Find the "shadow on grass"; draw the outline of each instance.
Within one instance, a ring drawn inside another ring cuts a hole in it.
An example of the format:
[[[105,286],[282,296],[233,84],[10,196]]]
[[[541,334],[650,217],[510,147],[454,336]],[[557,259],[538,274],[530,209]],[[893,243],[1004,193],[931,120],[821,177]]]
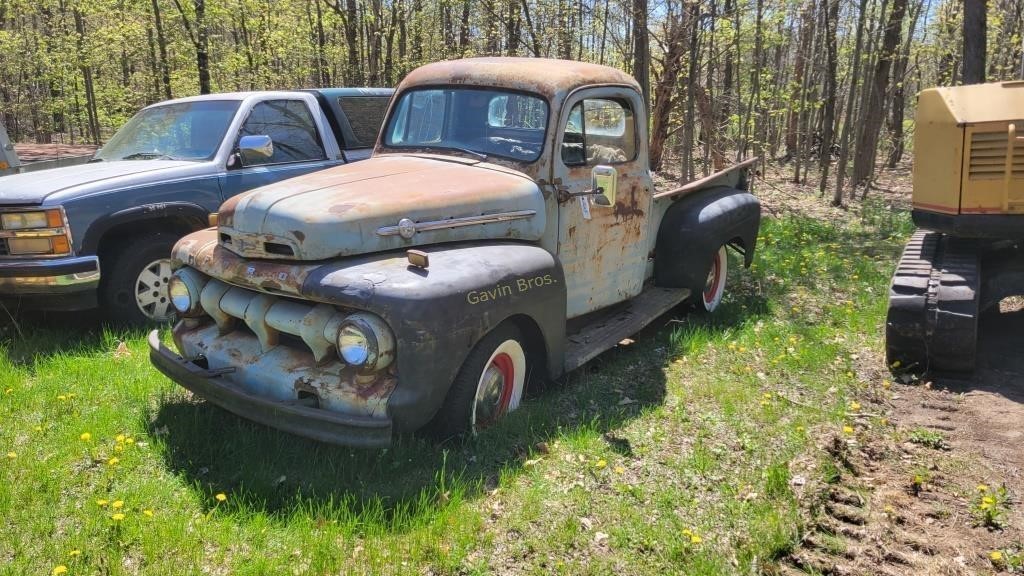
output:
[[[104,326],[100,314],[96,311],[70,312],[51,312],[23,311],[0,306],[0,351],[13,365],[30,365],[45,357],[60,353],[86,353],[98,351],[107,345]]]
[[[619,454],[632,455],[630,443],[615,432],[634,418],[662,404],[666,394],[665,367],[678,353],[679,326],[706,334],[730,330],[768,309],[766,301],[747,298],[740,304],[727,306],[724,314],[710,318],[692,314],[680,320],[666,315],[635,337],[635,343],[608,352],[562,379],[530,394],[518,410],[500,424],[471,439],[440,444],[413,435],[396,436],[393,447],[383,450],[355,450],[310,441],[249,422],[205,402],[193,403],[176,397],[163,399],[147,423],[152,435],[159,437],[167,467],[211,497],[218,492],[234,493],[233,504],[247,511],[261,511],[284,519],[296,513],[399,532],[424,524],[456,502],[471,500],[495,488],[500,478],[521,473],[525,462],[547,451],[547,444],[556,440],[583,445],[597,436]]]

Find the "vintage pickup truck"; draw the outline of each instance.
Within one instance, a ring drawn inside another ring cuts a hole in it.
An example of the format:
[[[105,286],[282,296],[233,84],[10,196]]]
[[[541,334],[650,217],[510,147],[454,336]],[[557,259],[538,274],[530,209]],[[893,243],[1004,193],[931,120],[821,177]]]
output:
[[[112,320],[135,324],[171,319],[173,315],[166,288],[171,272],[168,256],[174,243],[184,234],[208,226],[208,216],[227,198],[259,186],[370,156],[392,89],[339,88],[318,90],[219,94],[168,101],[144,108],[111,138],[88,164],[0,178],[0,302],[11,308],[72,310],[92,308],[101,303]]]
[[[229,200],[220,209],[219,226],[185,236],[173,249],[172,303],[183,317],[172,330],[178,354],[162,343],[158,330],[150,333],[151,360],[159,370],[199,396],[247,418],[313,439],[358,446],[386,446],[396,433],[426,429],[443,438],[480,431],[517,407],[529,382],[558,378],[686,300],[710,312],[718,306],[726,284],[727,246],[737,250],[750,266],[760,223],[760,202],[747,192],[746,163],[675,189],[656,191],[648,167],[646,110],[635,80],[618,70],[593,64],[535,59],[487,58],[434,63],[415,70],[399,85],[371,159],[254,190]]]

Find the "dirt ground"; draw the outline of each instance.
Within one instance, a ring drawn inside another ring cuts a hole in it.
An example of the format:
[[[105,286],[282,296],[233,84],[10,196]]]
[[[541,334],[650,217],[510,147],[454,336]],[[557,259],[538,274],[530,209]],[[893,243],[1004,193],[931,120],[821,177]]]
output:
[[[1004,302],[1001,311],[981,317],[978,369],[969,379],[938,378],[906,384],[894,381],[886,369],[883,350],[865,349],[856,362],[864,387],[861,412],[849,414],[854,424],[854,434],[828,434],[822,442],[830,463],[793,463],[795,477],[803,481],[802,472],[821,466],[835,466],[834,482],[797,488],[807,503],[808,530],[801,546],[773,571],[780,574],[881,575],[964,575],[1024,572],[1024,513],[1021,502],[1024,487],[1024,300]],[[789,211],[836,219],[857,208],[831,208],[817,196],[817,188],[793,185],[784,174],[770,171],[758,190],[770,213]],[[871,195],[895,207],[907,207],[911,188],[909,164],[883,174]],[[1003,486],[1007,495],[998,527],[986,526],[978,519],[986,496],[994,498]]]
[[[51,144],[15,144],[15,150],[22,163],[28,163],[77,156],[91,155],[96,151],[97,147],[93,145]]]

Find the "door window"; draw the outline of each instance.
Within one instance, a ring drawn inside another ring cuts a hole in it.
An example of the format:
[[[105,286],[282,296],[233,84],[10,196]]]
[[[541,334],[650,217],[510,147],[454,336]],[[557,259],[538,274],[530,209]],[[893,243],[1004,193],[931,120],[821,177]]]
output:
[[[635,159],[637,150],[636,144],[634,115],[627,102],[617,100],[596,98],[582,100],[571,109],[564,132],[562,147],[562,160],[565,165],[570,166],[612,164],[627,162]]]
[[[265,135],[270,137],[273,142],[274,153],[270,158],[249,163],[248,165],[275,164],[326,159],[326,154],[312,116],[304,102],[297,100],[275,100],[256,103],[240,132],[240,136],[253,135]]]

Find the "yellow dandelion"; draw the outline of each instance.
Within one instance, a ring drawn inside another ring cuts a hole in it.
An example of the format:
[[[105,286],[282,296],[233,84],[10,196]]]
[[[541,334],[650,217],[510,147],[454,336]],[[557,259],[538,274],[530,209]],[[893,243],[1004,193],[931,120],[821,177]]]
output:
[[[795,343],[797,342],[797,338],[794,336],[790,336],[789,338],[789,342],[791,343]]]
[[[12,451],[7,453],[7,458],[12,460],[16,458],[18,456],[16,452],[15,452]]]
[[[125,438],[125,444],[131,445],[135,443],[135,440],[131,437],[130,436]]]
[[[1003,556],[1001,552],[997,550],[989,552],[989,556],[990,560],[997,563],[1003,561]]]
[[[64,565],[59,565],[54,567],[51,573],[54,576],[65,574],[68,572],[68,568]]]
[[[117,465],[120,461],[118,457],[111,457],[107,462],[108,465],[113,466]]]
[[[87,432],[83,432],[80,436],[80,440],[87,442],[91,441],[92,437],[91,433]]]
[[[219,493],[215,495],[215,499],[219,502],[223,502],[227,500],[227,496],[223,493]]]
[[[978,506],[981,510],[985,511],[989,510],[992,506],[988,503],[987,502],[983,502]]]
[[[796,429],[797,432],[801,432],[801,433],[805,431],[805,427],[803,426],[797,426]]]
[[[858,411],[861,409],[861,405],[858,402],[854,401],[850,403],[849,407],[851,411]]]
[[[743,346],[741,346],[738,348],[738,352],[743,353],[745,353],[747,349]]]
[[[65,395],[59,395],[58,394],[57,399],[61,401],[67,400],[67,396]]]
[[[695,544],[699,544],[702,543],[702,538],[698,535],[693,533],[690,537],[691,543]]]
[[[601,469],[607,466],[607,461],[604,459],[599,459],[595,464],[595,468]]]
[[[123,508],[124,504],[125,503],[121,500],[115,500],[112,504],[112,508],[117,509]]]
[[[887,389],[891,387],[891,383],[887,380],[884,380],[882,383],[882,387]]]
[[[616,466],[614,469],[615,473],[619,474],[623,474],[625,472],[625,468],[621,466]]]
[[[142,511],[143,514],[148,517],[153,517],[154,513],[153,510],[149,509],[146,509]]]
[[[69,556],[73,557],[77,557],[81,555],[82,554],[81,550],[75,549],[76,550],[72,550],[69,552]]]
[[[853,427],[847,425],[843,427],[843,432],[846,434],[851,434],[855,433]]]
[[[127,437],[123,434],[118,434],[115,439],[117,443],[123,443]]]
[[[692,532],[689,528],[685,528],[682,530],[682,534],[686,536],[692,536],[693,533]]]
[[[987,496],[983,497],[982,502],[988,504],[995,504],[995,498],[990,496]]]
[[[983,484],[979,484],[976,488],[978,492],[982,492],[982,493],[986,492],[990,489],[987,485]]]
[[[846,374],[847,377],[853,377],[854,375],[855,374],[851,371],[847,371]]]
[[[125,519],[125,514],[123,513],[116,513],[111,516],[112,521],[119,522]]]
[[[98,499],[97,501],[96,499],[96,504],[100,507],[106,507],[108,504],[108,500],[104,499]]]

